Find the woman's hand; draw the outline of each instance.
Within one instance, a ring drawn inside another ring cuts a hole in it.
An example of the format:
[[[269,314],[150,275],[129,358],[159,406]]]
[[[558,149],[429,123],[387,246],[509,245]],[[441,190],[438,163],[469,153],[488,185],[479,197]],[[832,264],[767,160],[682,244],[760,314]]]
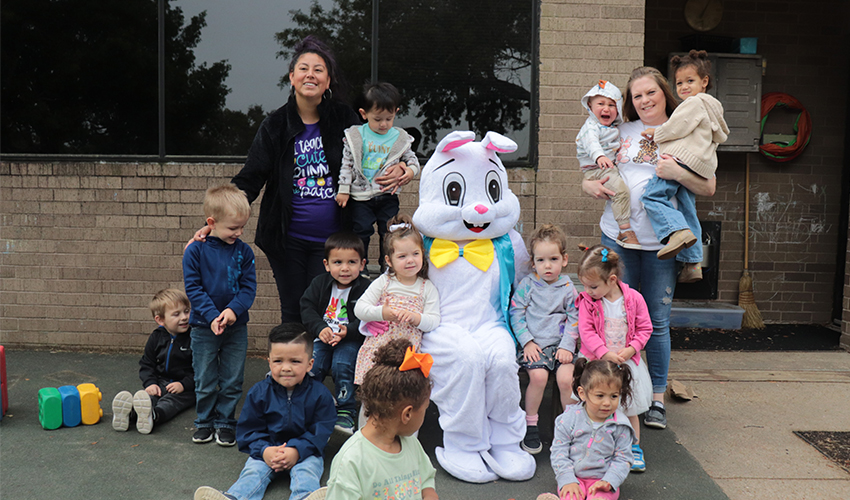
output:
[[[713,196],[716,189],[716,177],[712,176],[710,179],[706,179],[682,167],[670,156],[662,153],[656,167],[656,174],[659,178],[667,180],[673,180],[685,187],[695,194],[703,196]]]
[[[192,243],[196,241],[200,242],[204,242],[206,237],[211,231],[210,226],[204,226],[195,233],[192,239],[189,240],[184,247],[184,253],[188,246]]]
[[[384,174],[375,178],[375,182],[382,186],[381,191],[386,192],[391,190],[390,194],[395,194],[398,189],[409,182],[413,177],[413,169],[407,166],[403,161],[387,168]]]
[[[609,200],[617,193],[603,186],[604,183],[608,181],[609,177],[607,176],[599,180],[594,180],[584,179],[582,182],[582,188],[584,192],[595,199]]]

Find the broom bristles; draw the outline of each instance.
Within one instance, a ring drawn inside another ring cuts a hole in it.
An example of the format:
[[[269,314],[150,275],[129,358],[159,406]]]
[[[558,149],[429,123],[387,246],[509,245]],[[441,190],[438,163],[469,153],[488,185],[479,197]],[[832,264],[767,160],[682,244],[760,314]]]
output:
[[[765,326],[760,312],[755,303],[752,285],[752,278],[745,269],[739,283],[739,300],[738,304],[744,311],[742,322],[742,328],[753,329],[763,329]]]

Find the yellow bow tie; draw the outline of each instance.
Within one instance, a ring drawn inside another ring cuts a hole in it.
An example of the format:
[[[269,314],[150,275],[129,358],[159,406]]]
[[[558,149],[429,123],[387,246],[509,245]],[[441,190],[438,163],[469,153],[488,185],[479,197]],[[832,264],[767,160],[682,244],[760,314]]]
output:
[[[492,241],[488,239],[474,240],[461,249],[455,242],[441,239],[434,239],[430,251],[430,260],[438,269],[452,262],[461,256],[463,257],[470,263],[482,271],[486,271],[494,259],[494,247]]]

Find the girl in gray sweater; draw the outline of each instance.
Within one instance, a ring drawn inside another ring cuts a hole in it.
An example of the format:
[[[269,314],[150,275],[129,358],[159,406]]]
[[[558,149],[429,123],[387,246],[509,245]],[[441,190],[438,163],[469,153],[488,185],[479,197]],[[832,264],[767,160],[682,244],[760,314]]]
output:
[[[631,450],[633,431],[628,419],[620,408],[622,402],[630,399],[631,371],[624,366],[605,360],[587,361],[584,357],[576,361],[573,389],[583,402],[569,407],[557,418],[554,438],[551,448],[551,462],[558,484],[559,498],[564,499],[618,499],[620,486],[629,473],[633,457]],[[555,495],[549,493],[538,496],[538,500],[558,499]]]

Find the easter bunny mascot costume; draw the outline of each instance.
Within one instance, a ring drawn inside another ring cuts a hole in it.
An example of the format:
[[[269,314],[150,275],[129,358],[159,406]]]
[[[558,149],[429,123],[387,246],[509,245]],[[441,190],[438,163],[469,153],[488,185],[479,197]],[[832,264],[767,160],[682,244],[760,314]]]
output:
[[[431,397],[440,410],[439,424],[444,432],[443,447],[436,450],[439,463],[447,472],[464,481],[480,483],[498,479],[527,480],[533,476],[536,464],[533,458],[519,447],[526,430],[525,415],[519,405],[521,397],[516,359],[516,342],[509,329],[508,308],[512,285],[519,281],[518,271],[526,268],[528,257],[521,236],[513,229],[520,216],[519,200],[509,189],[506,170],[496,154],[515,151],[517,146],[511,139],[489,131],[481,142],[474,142],[475,134],[469,131],[454,131],[445,137],[422,170],[419,206],[413,216],[414,223],[423,234],[430,262],[429,277],[440,293],[441,325],[423,336],[422,350],[431,354],[435,362],[430,374],[434,385]]]

